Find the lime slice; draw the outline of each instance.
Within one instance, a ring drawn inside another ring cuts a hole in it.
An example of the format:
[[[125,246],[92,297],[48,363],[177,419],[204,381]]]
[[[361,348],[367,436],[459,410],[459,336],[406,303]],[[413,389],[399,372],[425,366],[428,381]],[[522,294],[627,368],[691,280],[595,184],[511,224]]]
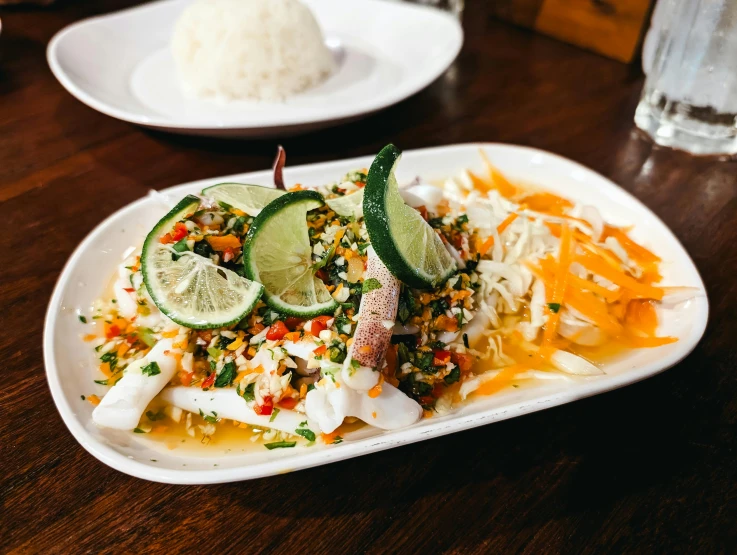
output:
[[[402,153],[394,146],[390,144],[382,149],[373,162],[369,171],[365,188],[363,206],[365,223],[373,247],[380,259],[397,278],[409,286],[420,289],[432,288],[444,282],[456,269],[455,263],[446,249],[437,233],[427,224],[418,211],[406,205],[400,194],[394,171]]]
[[[339,197],[325,200],[326,204],[339,215],[345,217],[353,217],[357,219],[363,217],[363,204],[364,190],[361,188],[353,193]]]
[[[247,277],[263,284],[265,288],[265,299],[268,305],[279,312],[291,315],[307,317],[333,312],[339,305],[332,297],[322,281],[314,276],[306,216],[308,211],[318,208],[324,204],[323,196],[314,191],[299,191],[285,194],[268,205],[253,222],[246,238],[244,250],[244,266]]]
[[[275,199],[285,194],[285,192],[277,189],[255,185],[235,183],[222,183],[202,189],[202,194],[216,201],[223,202],[236,208],[241,210],[250,216],[257,216],[265,206]]]
[[[263,286],[242,277],[232,271],[214,264],[211,260],[189,251],[177,252],[173,248],[160,242],[161,237],[172,229],[176,223],[193,214],[199,206],[200,200],[197,196],[188,195],[160,220],[145,239],[141,256],[141,268],[145,285],[153,301],[162,312],[178,324],[191,328],[204,329],[228,326],[236,323],[249,314],[263,292]]]

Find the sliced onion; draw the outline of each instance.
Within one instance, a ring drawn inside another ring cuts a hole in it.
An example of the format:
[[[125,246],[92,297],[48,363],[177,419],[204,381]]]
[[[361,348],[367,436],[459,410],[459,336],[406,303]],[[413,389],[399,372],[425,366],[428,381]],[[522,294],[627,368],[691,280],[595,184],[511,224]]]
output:
[[[601,369],[579,356],[569,352],[560,350],[556,350],[549,359],[556,369],[569,374],[586,376],[591,375],[600,375],[604,373]]]

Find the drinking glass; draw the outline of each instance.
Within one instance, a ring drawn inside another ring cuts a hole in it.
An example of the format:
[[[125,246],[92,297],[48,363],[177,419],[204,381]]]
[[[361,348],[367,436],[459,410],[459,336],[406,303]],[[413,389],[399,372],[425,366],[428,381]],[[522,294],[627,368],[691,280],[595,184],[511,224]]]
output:
[[[654,12],[651,27],[643,47],[643,65],[646,75],[645,85],[635,115],[635,124],[652,137],[657,144],[676,148],[696,154],[737,154],[737,0],[659,0]]]

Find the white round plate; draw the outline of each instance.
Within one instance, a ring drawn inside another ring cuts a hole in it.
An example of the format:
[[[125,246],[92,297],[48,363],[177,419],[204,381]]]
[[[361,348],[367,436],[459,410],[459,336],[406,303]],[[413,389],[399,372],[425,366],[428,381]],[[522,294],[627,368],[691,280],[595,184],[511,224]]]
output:
[[[659,333],[678,337],[680,341],[654,349],[632,350],[603,366],[604,375],[549,382],[503,392],[467,403],[445,416],[425,419],[408,428],[385,432],[368,427],[346,435],[340,445],[317,445],[284,450],[249,449],[224,453],[218,449],[193,454],[182,449],[169,450],[141,434],[98,428],[91,421],[92,406],[79,396],[105,393],[105,388],[94,384],[97,362],[89,345],[80,340],[85,328],[77,319],[78,309],[86,310],[106,289],[125,249],[141,244],[148,231],[173,204],[189,193],[198,194],[204,187],[221,182],[241,182],[272,186],[272,170],[214,178],[178,186],[138,200],[112,215],[93,230],[72,255],[60,277],[48,307],[44,332],[44,357],[51,394],[64,421],[78,442],[97,458],[113,468],[144,479],[171,483],[194,484],[228,482],[261,477],[328,463],[439,436],[537,411],[617,388],[644,379],[675,365],[693,350],[704,332],[709,308],[702,280],[689,256],[669,229],[643,204],[603,176],[562,157],[534,149],[498,144],[466,144],[404,152],[398,171],[400,181],[409,181],[418,175],[431,180],[455,175],[464,168],[484,171],[478,149],[482,147],[494,165],[514,180],[535,184],[580,202],[597,206],[607,221],[618,225],[634,224],[633,237],[662,257],[663,284],[697,287],[699,295],[675,308],[661,311]],[[331,182],[350,171],[370,165],[372,156],[348,160],[286,168],[285,181],[309,186]]]
[[[310,7],[321,27],[338,66],[336,72],[321,85],[281,102],[219,101],[186,98],[181,91],[169,45],[174,23],[191,0],[165,0],[78,22],[67,27],[54,36],[48,46],[47,59],[53,73],[63,86],[80,101],[109,116],[148,127],[179,133],[211,136],[262,137],[299,133],[356,119],[396,103],[421,90],[442,74],[457,56],[463,41],[463,33],[456,18],[445,12],[412,4],[372,0],[301,0]]]

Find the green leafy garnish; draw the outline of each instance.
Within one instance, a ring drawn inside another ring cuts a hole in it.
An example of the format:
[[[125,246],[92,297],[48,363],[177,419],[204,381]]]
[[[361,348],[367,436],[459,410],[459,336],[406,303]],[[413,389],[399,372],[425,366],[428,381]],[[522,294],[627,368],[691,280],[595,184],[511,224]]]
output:
[[[315,441],[316,437],[315,433],[311,430],[306,428],[300,428],[295,430],[295,433],[303,437],[309,441]]]
[[[212,358],[217,359],[221,356],[222,352],[221,350],[215,347],[209,347],[207,350],[208,353]]]
[[[271,416],[269,420],[269,422],[273,422],[280,411],[280,409],[278,408],[274,408]]]
[[[85,316],[80,314],[78,317],[79,321],[86,324],[87,322],[87,320]]]
[[[296,441],[281,441],[279,442],[275,442],[264,444],[267,449],[271,450],[279,448],[292,448],[296,446]]]
[[[561,307],[560,303],[548,303],[547,305],[549,309],[552,313],[558,313]]]
[[[213,410],[212,415],[208,415],[203,412],[202,409],[199,409],[199,413],[202,418],[207,422],[214,424],[218,422],[217,413]]]
[[[146,413],[147,418],[151,421],[156,421],[164,419],[166,417],[165,413],[161,410],[155,413],[154,412],[149,410]]]
[[[362,293],[365,294],[371,291],[382,288],[382,284],[375,278],[370,278],[365,280],[362,287]]]
[[[214,385],[219,388],[226,387],[231,385],[237,373],[237,369],[235,363],[231,361],[227,363],[223,366],[222,370],[215,380]]]
[[[157,362],[153,361],[141,369],[141,373],[144,375],[153,376],[160,374],[161,372],[160,368]]]

